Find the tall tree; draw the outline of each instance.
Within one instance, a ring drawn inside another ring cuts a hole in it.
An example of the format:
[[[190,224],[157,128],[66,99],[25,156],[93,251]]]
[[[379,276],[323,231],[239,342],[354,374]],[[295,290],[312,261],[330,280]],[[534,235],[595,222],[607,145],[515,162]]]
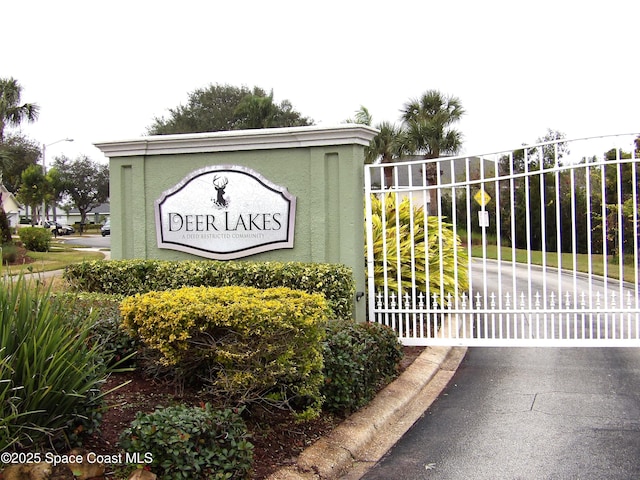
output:
[[[58,185],[57,189],[64,192],[71,199],[71,203],[78,209],[81,215],[81,223],[86,223],[87,212],[105,202],[109,196],[109,173],[108,166],[94,161],[83,154],[72,161],[65,156],[56,157],[53,164],[56,174]]]
[[[0,78],[0,143],[4,142],[4,130],[6,126],[19,126],[23,121],[33,122],[38,118],[39,106],[35,104],[29,103],[20,104],[21,100],[22,88],[15,78]]]
[[[36,164],[41,154],[41,148],[39,144],[20,134],[10,134],[5,136],[4,142],[0,146],[0,175],[5,186],[10,192],[16,194],[20,185],[22,172],[30,165]]]
[[[21,98],[22,88],[16,79],[11,77],[7,78],[0,78],[0,181],[2,181],[3,172],[16,161],[15,152],[8,151],[4,148],[5,126],[19,126],[23,121],[27,121],[31,122],[37,119],[39,108],[36,104],[27,103],[21,104]],[[0,212],[4,215],[6,215],[1,201],[0,204]]]
[[[379,132],[365,149],[365,164],[371,164],[379,161],[382,163],[390,163],[397,160],[401,154],[401,142],[402,128],[390,122],[384,121],[374,126]],[[366,107],[361,106],[356,112],[354,118],[348,118],[343,122],[371,126],[373,121],[373,116]],[[386,173],[387,179],[390,178],[390,168]],[[386,181],[385,185],[390,185]]]
[[[436,90],[428,90],[421,97],[409,100],[401,110],[405,133],[405,142],[408,149],[417,154],[423,154],[426,159],[437,158],[444,155],[456,155],[462,147],[462,133],[452,126],[459,121],[465,112],[459,99],[453,96],[447,96]]]
[[[32,164],[23,171],[21,177],[21,185],[18,194],[18,199],[32,209],[32,225],[36,225],[36,217],[35,213],[46,197],[45,196],[48,190],[46,183],[46,178],[40,165]],[[40,220],[44,220],[42,211]]]
[[[273,102],[273,91],[268,96],[263,89],[256,87],[251,90],[244,86],[240,87],[216,84],[202,89],[197,89],[190,93],[187,104],[169,110],[169,118],[155,118],[152,124],[147,130],[149,134],[154,135],[223,131],[247,128],[262,128],[312,125],[313,121],[294,110],[290,102],[285,100],[278,104]]]
[[[426,159],[433,159],[446,155],[456,155],[462,148],[462,133],[453,127],[465,113],[460,100],[454,96],[447,96],[436,90],[428,90],[421,97],[407,101],[402,109],[403,131],[402,139],[403,149],[414,154],[421,154]],[[433,162],[425,165],[424,175],[429,184],[437,184],[437,163]],[[437,197],[435,190],[431,190],[430,214],[435,214]]]

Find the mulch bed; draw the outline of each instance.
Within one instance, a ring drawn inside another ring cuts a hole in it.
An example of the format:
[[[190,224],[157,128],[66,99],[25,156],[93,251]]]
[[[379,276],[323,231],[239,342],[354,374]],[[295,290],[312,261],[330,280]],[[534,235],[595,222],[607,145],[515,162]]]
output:
[[[256,480],[264,479],[281,467],[294,464],[298,455],[305,449],[321,437],[329,433],[344,419],[333,415],[324,415],[320,418],[309,422],[299,423],[287,412],[276,412],[253,409],[246,423],[252,435],[251,442],[254,446],[254,470],[251,479]],[[146,379],[137,372],[131,372],[114,375],[110,378],[105,386],[105,392],[127,381],[131,382],[106,396],[107,403],[110,407],[104,414],[99,435],[95,435],[86,440],[84,446],[86,450],[105,454],[118,452],[118,439],[122,431],[129,426],[138,411],[151,412],[157,407],[182,402],[189,404],[200,404],[201,398],[193,391],[176,392],[172,384]],[[401,372],[407,368],[425,347],[404,347],[404,357],[400,365]]]

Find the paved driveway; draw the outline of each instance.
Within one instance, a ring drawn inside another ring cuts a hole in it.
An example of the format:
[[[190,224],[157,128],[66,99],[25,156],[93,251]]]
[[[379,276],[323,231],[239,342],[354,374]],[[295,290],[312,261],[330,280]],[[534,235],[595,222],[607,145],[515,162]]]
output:
[[[398,478],[409,479],[636,479],[640,477],[640,348],[472,348],[444,392],[426,413],[364,478],[368,480]]]

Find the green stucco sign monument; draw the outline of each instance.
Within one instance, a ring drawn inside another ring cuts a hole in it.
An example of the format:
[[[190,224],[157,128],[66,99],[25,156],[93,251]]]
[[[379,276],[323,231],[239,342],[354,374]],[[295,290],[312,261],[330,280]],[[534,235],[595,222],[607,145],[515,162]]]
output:
[[[346,124],[334,127],[317,126],[158,136],[95,144],[110,160],[111,241],[112,259],[136,258],[176,260],[197,259],[341,263],[353,268],[357,291],[365,292],[364,255],[363,170],[364,149],[378,131],[366,126]],[[364,320],[364,301],[354,302],[356,319]]]

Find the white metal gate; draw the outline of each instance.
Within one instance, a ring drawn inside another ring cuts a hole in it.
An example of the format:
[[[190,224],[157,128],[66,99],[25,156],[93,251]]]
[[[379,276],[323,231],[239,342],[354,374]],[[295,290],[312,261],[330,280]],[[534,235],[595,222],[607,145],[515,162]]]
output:
[[[549,142],[486,155],[453,157],[365,166],[365,194],[369,320],[393,327],[404,345],[535,346],[640,346],[639,244],[640,234],[639,160],[640,142],[636,134]]]

